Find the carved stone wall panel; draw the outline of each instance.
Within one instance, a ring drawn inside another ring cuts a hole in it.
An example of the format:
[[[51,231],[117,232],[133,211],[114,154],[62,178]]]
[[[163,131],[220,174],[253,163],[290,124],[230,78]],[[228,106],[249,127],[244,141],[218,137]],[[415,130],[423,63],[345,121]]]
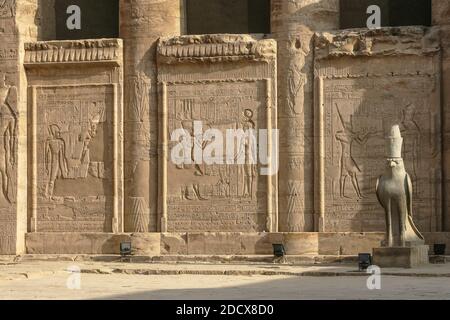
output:
[[[384,171],[385,137],[391,125],[399,123],[404,139],[403,157],[414,186],[414,219],[422,232],[440,231],[442,227],[441,194],[441,128],[439,50],[432,31],[428,34],[419,28],[405,28],[394,35],[390,29],[376,32],[345,32],[333,34],[319,34],[316,43],[316,141],[316,207],[324,231],[384,231],[384,213],[377,200],[374,192],[377,179]],[[402,43],[405,47],[398,51],[397,43]],[[335,59],[333,51],[340,57]],[[423,43],[423,38],[431,40]]]
[[[113,195],[113,160],[111,156],[114,152],[113,147],[113,130],[114,92],[113,86],[86,86],[80,85],[71,87],[33,87],[33,93],[36,104],[34,109],[36,122],[34,129],[37,135],[34,139],[37,171],[33,183],[37,184],[37,217],[37,231],[91,231],[112,231]]]
[[[25,64],[29,83],[29,154],[29,231],[34,232],[121,232],[123,228],[123,159],[122,70],[122,48],[120,40],[103,40],[58,41],[31,43],[26,44]],[[55,59],[48,57],[48,51],[54,51]]]
[[[270,40],[257,40],[249,36],[231,35],[210,35],[206,36],[190,36],[162,39],[158,46],[159,80],[161,91],[160,109],[161,119],[160,189],[159,206],[161,231],[178,232],[254,232],[275,230],[277,223],[277,201],[276,176],[260,176],[261,165],[257,164],[176,165],[170,160],[171,150],[178,143],[170,140],[171,133],[176,129],[184,129],[193,134],[194,122],[201,121],[203,132],[210,128],[219,130],[225,139],[227,129],[265,129],[276,128],[276,100],[272,93],[276,91],[276,80],[275,42]],[[248,149],[236,148],[237,152]]]

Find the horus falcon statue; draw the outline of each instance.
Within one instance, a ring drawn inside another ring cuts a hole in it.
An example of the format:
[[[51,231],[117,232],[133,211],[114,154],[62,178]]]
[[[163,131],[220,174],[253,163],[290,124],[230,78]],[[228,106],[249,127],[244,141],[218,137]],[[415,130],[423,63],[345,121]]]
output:
[[[378,200],[384,209],[386,214],[386,241],[385,246],[390,247],[407,247],[415,245],[424,245],[424,238],[415,225],[413,221],[412,202],[412,197],[413,191],[411,178],[406,171],[402,157],[402,149],[403,139],[401,136],[399,125],[393,125],[387,140],[387,163],[385,173],[377,180],[376,193]]]

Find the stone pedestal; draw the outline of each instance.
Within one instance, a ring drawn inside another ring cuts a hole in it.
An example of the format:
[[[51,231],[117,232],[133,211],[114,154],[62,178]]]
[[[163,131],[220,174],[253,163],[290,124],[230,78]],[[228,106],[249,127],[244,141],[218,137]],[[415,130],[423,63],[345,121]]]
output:
[[[421,246],[405,247],[393,247],[373,248],[373,264],[382,268],[412,268],[428,264],[429,262],[428,254],[429,246],[425,245],[419,245]]]

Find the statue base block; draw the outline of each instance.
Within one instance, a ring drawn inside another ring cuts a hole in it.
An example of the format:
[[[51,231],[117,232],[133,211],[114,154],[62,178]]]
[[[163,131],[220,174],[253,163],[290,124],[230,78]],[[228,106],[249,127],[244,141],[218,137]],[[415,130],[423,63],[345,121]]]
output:
[[[412,268],[428,264],[429,262],[429,255],[428,257],[429,246],[425,245],[419,245],[421,246],[401,247],[393,247],[373,248],[373,264],[382,268]]]

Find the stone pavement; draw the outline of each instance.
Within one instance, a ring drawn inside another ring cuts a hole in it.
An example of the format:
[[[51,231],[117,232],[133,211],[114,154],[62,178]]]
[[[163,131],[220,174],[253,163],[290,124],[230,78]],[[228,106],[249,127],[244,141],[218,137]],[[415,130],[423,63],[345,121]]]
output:
[[[48,257],[42,260],[22,257],[14,259],[2,257],[0,261],[0,299],[195,299],[361,299],[450,299],[450,264],[434,264],[414,269],[382,269],[382,290],[369,290],[366,285],[369,275],[364,272],[358,272],[356,264],[327,265],[298,265],[259,263],[176,263],[172,262],[136,263],[120,262],[118,256],[114,262],[85,261],[86,259],[61,261],[61,257],[53,261]],[[67,288],[66,282],[73,273],[67,271],[75,266],[80,270],[81,290],[71,290]]]

